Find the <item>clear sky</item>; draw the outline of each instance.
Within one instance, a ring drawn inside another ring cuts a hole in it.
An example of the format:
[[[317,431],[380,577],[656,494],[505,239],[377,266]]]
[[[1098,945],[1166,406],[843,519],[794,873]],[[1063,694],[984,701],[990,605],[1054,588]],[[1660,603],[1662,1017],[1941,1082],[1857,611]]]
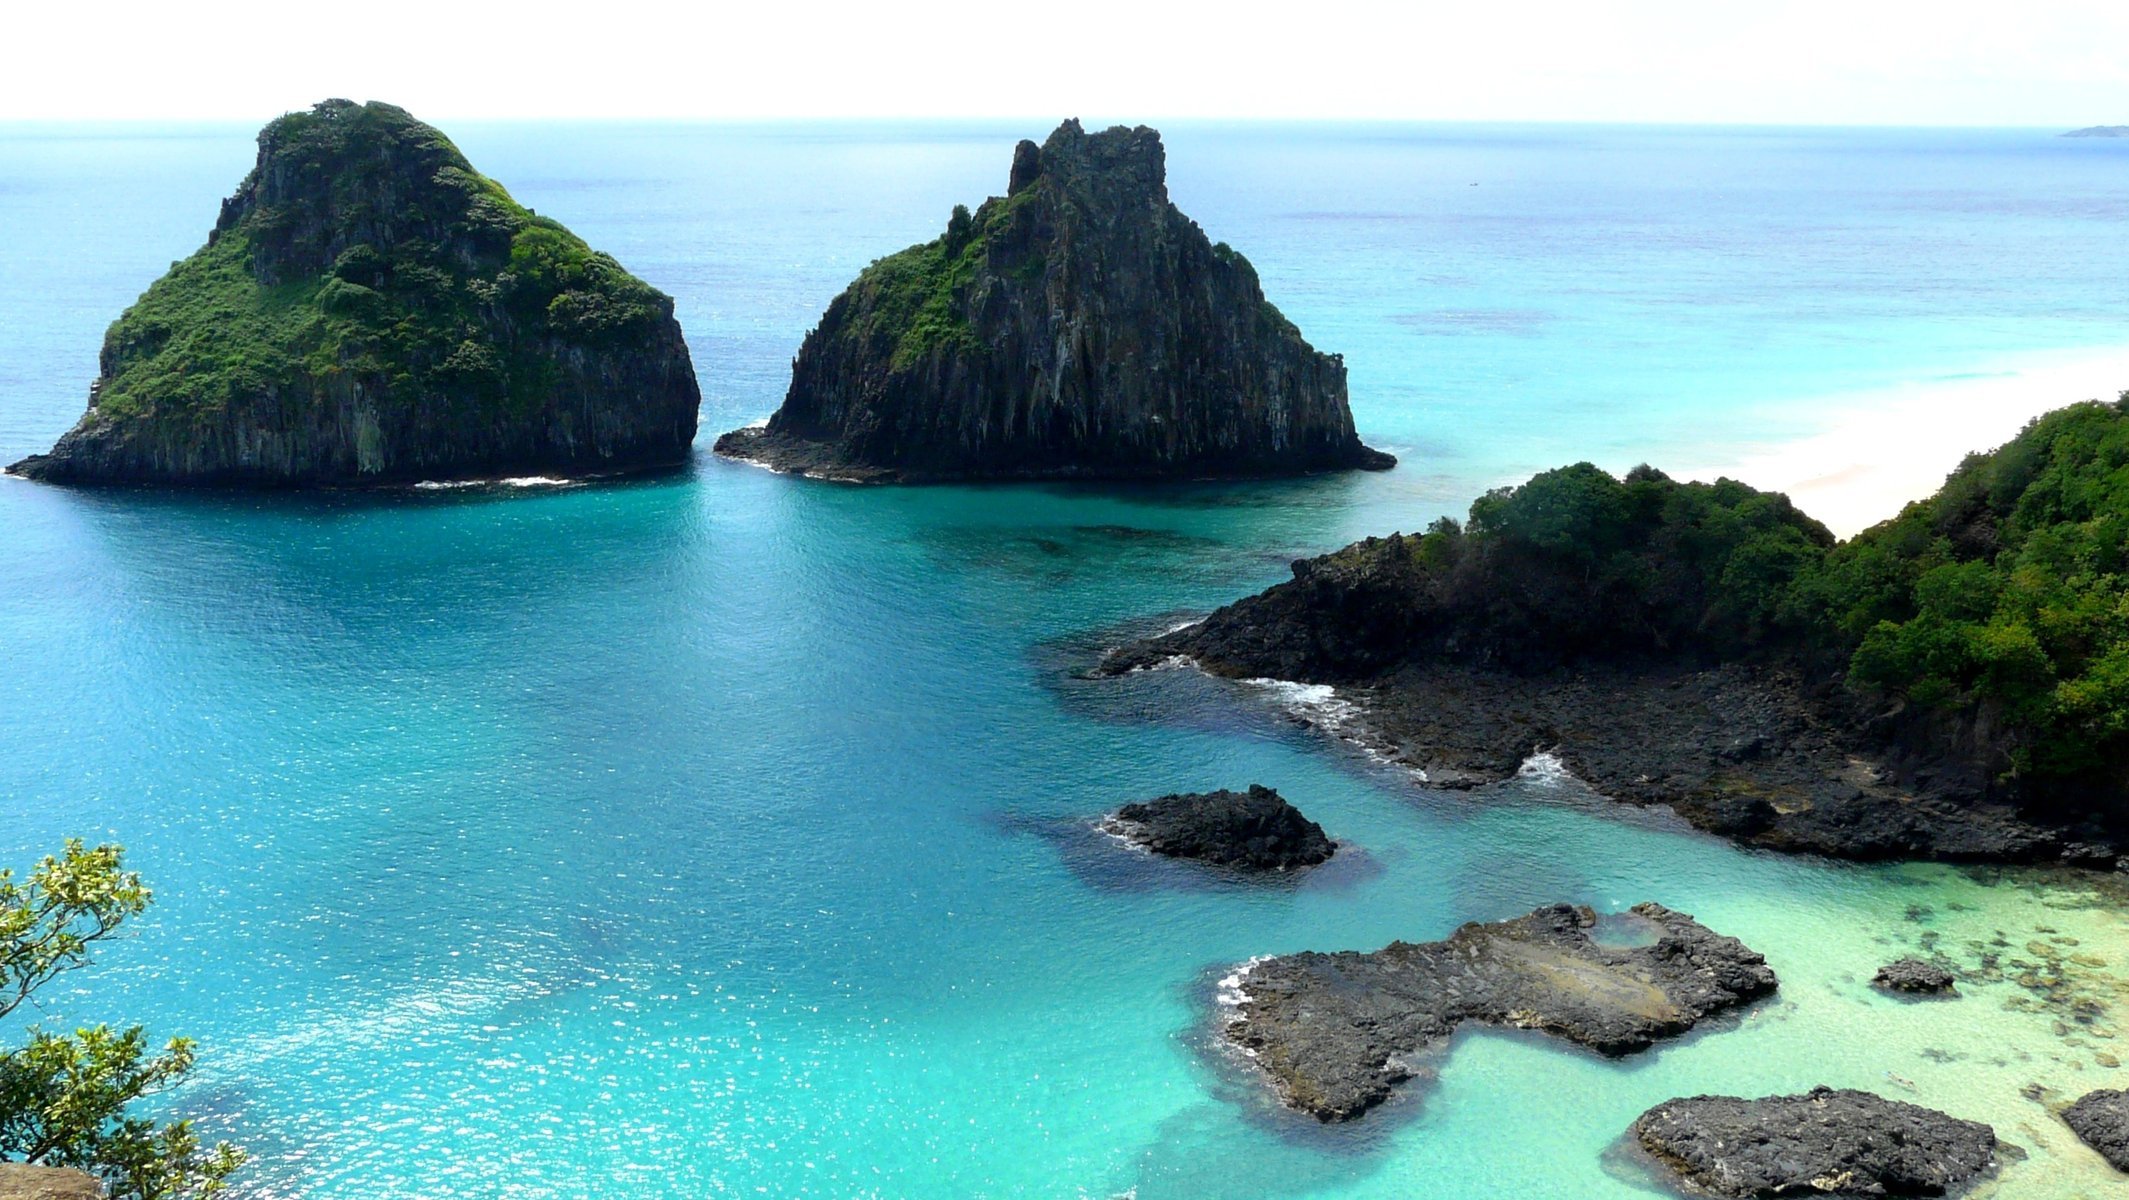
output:
[[[225,118],[257,121],[328,96],[392,100],[425,117],[1082,117],[1090,118],[1236,117],[2071,126],[2129,121],[2129,0],[1733,3],[1722,0],[1469,0],[1453,4],[1312,0],[1179,4],[1151,0],[866,2],[579,0],[471,4],[456,0],[220,0],[208,5],[166,0],[22,0],[7,7],[0,118]]]

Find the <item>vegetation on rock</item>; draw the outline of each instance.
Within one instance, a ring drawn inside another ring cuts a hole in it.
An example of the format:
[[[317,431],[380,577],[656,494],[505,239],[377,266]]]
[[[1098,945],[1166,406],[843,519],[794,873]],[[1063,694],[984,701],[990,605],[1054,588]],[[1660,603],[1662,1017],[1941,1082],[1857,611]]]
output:
[[[1650,661],[1761,664],[1797,672],[1826,698],[1829,719],[1901,746],[1910,766],[1953,763],[2008,799],[2085,814],[2115,806],[2129,784],[2129,393],[2114,403],[2087,402],[2045,415],[1997,451],[1969,456],[1935,495],[1843,543],[1779,496],[1731,481],[1679,483],[1644,465],[1619,479],[1583,462],[1480,497],[1464,523],[1442,518],[1422,534],[1369,539],[1295,566],[1293,580],[1222,610],[1205,623],[1122,651],[1112,664],[1124,669],[1163,654],[1189,654],[1216,670],[1328,682],[1368,682],[1415,662],[1534,672]]]
[[[852,479],[1139,478],[1263,475],[1391,465],[1394,460],[1361,444],[1352,426],[1342,359],[1316,351],[1265,297],[1253,267],[1224,243],[1217,246],[1167,199],[1164,146],[1153,129],[1120,127],[1092,133],[1068,120],[1040,146],[1025,140],[1016,149],[1006,195],[954,209],[941,236],[871,263],[831,305],[800,348],[786,400],[765,426],[733,431],[718,439],[717,452],[785,469]]]
[[[2112,404],[2089,402],[2049,413],[1992,453],[1970,455],[1936,494],[1835,549],[1802,573],[1793,590],[1790,621],[1798,634],[1845,651],[1854,685],[1940,711],[1984,713],[2006,738],[2007,768],[2019,775],[2061,779],[2117,770],[2129,759],[2129,392]]]
[[[257,165],[223,208],[207,245],[163,276],[109,328],[90,412],[54,453],[21,463],[25,473],[56,478],[139,477],[179,482],[304,481],[458,473],[454,467],[632,464],[684,457],[700,399],[668,299],[551,219],[537,216],[475,170],[443,134],[392,105],[334,100],[279,118],[261,131]]]

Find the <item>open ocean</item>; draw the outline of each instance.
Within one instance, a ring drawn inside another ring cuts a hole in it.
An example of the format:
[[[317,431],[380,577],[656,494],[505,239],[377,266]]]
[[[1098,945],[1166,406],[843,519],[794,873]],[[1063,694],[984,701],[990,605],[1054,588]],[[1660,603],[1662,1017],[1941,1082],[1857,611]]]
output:
[[[1077,677],[1103,646],[1278,580],[1290,558],[1461,511],[1478,492],[1572,460],[1691,467],[1758,461],[1857,418],[1879,397],[2017,417],[2099,393],[2020,395],[2129,347],[2129,142],[2059,140],[2049,131],[1178,125],[1164,129],[1177,204],[1256,262],[1269,295],[1319,348],[1345,353],[1362,437],[1403,458],[1395,472],[1250,485],[865,489],[795,480],[708,457],[709,440],[774,409],[804,331],[860,266],[942,229],[950,206],[1003,190],[1013,142],[1049,126],[464,124],[445,126],[476,166],[676,298],[706,393],[698,461],[681,476],[612,485],[289,496],[68,490],[0,479],[0,862],[24,866],[69,835],[121,841],[158,896],[138,930],[10,1023],[136,1022],[201,1041],[201,1070],[172,1103],[254,1151],[240,1197],[665,1197],[1610,1198],[1655,1195],[1616,1140],[1639,1111],[1672,1095],[1858,1086],[1989,1122],[2026,1152],[1988,1196],[2066,1200],[2123,1186],[2045,1107],[2129,1077],[2129,932],[2122,888],[2087,878],[1916,865],[1868,867],[1746,853],[1543,772],[1480,793],[1433,792],[1324,736],[1339,706],[1319,690],[1223,683],[1178,670],[1097,683]],[[1644,1056],[1614,1062],[1531,1035],[1468,1032],[1395,1102],[1344,1128],[1285,1113],[1217,1040],[1216,980],[1252,955],[1423,940],[1560,899],[1615,909],[1653,898],[1763,950],[1783,980],[1778,998]],[[0,459],[42,450],[81,413],[104,326],[203,235],[252,159],[251,128],[0,125]],[[1241,887],[1118,848],[1090,822],[1132,798],[1271,783],[1355,851],[1298,880]],[[1951,1003],[1902,1003],[1866,986],[1877,964],[1926,946],[2004,970]]]

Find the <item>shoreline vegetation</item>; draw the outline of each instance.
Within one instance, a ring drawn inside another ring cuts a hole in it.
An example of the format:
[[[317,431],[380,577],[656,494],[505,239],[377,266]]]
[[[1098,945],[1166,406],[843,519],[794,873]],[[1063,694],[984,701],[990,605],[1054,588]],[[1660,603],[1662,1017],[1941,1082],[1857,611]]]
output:
[[[1710,483],[1722,478],[1744,481],[1761,490],[1782,493],[1840,537],[1850,537],[1898,513],[1909,502],[1932,493],[1975,447],[2000,445],[2061,404],[2060,397],[2113,396],[2129,378],[2129,344],[2028,352],[1998,357],[1894,384],[1817,396],[1799,408],[1827,416],[1796,436],[1751,446],[1671,472],[1677,478]]]
[[[1294,566],[1294,579],[1216,611],[1198,624],[1116,649],[1099,668],[1109,675],[1186,659],[1216,675],[1334,685],[1346,689],[1377,747],[1443,786],[1470,786],[1510,776],[1531,752],[1548,748],[1601,793],[1632,803],[1669,805],[1695,825],[1752,845],[1849,857],[2115,865],[2129,817],[2129,392],[2113,403],[2086,402],[2050,412],[1993,452],[1970,455],[1936,493],[1845,542],[1779,495],[1734,482],[1680,483],[1645,465],[1618,479],[1584,462],[1478,499],[1465,523],[1443,518],[1422,534],[1372,538]]]
[[[195,1067],[196,1045],[182,1036],[155,1049],[142,1025],[119,1029],[100,1023],[61,1033],[30,1025],[23,1046],[0,1051],[0,1196],[63,1200],[203,1200],[221,1193],[248,1156],[230,1142],[203,1143],[187,1117],[165,1123],[140,1115],[137,1105],[182,1083]],[[153,897],[137,873],[125,869],[122,848],[68,839],[61,854],[47,856],[25,875],[0,868],[0,1020],[37,1003],[37,994],[57,977],[88,965],[93,948],[119,936],[146,911]]]

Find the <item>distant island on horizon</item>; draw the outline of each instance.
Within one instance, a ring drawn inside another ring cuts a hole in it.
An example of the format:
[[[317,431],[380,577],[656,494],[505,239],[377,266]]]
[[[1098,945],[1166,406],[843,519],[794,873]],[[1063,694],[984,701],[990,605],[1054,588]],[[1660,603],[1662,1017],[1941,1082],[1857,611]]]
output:
[[[2075,138],[2129,138],[2129,125],[2098,125],[2065,132],[2061,136]]]

